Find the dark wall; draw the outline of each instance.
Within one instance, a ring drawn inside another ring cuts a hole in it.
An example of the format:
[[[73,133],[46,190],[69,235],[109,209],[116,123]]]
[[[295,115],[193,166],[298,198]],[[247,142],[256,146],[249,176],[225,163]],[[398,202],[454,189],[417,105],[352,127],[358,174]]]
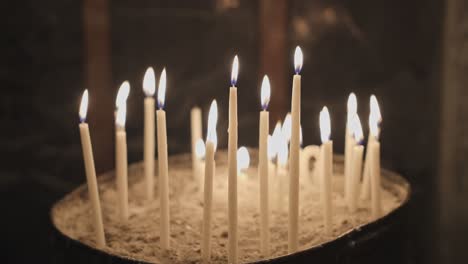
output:
[[[284,70],[292,76],[292,55],[295,45],[300,44],[305,54],[303,72],[303,119],[305,144],[319,144],[318,113],[323,104],[329,106],[332,119],[332,136],[336,152],[342,152],[347,96],[352,91],[358,95],[360,119],[367,123],[369,95],[375,93],[380,101],[383,114],[382,153],[384,165],[403,173],[414,185],[413,215],[409,218],[415,226],[410,243],[415,250],[407,263],[430,263],[432,244],[434,188],[438,158],[439,118],[440,105],[439,92],[441,25],[443,18],[443,4],[441,0],[419,1],[318,1],[291,1],[288,13],[289,49],[284,51],[290,59]],[[0,140],[2,164],[0,179],[0,209],[4,213],[0,222],[4,228],[1,234],[0,256],[8,263],[25,263],[33,260],[47,262],[50,252],[48,245],[48,209],[53,202],[84,180],[77,124],[77,114],[79,98],[86,84],[86,63],[83,24],[83,2],[75,0],[23,1],[8,3],[0,12],[2,19],[2,40],[0,44],[0,77],[3,92],[0,99],[2,136]],[[240,62],[239,93],[239,145],[256,146],[257,116],[259,108],[259,74],[258,1],[240,1],[239,8],[223,9],[213,1],[111,1],[109,12],[110,40],[111,89],[107,92],[113,101],[117,88],[124,79],[132,84],[127,121],[130,161],[142,159],[142,99],[141,82],[146,67],[153,66],[158,74],[167,66],[168,80],[166,102],[170,154],[189,151],[189,110],[194,105],[200,105],[206,113],[210,100],[216,98],[220,107],[219,138],[221,146],[226,146],[227,102],[231,62],[234,54],[239,54]],[[277,89],[291,89],[272,84],[272,97]],[[93,112],[99,110],[100,102],[92,101]]]

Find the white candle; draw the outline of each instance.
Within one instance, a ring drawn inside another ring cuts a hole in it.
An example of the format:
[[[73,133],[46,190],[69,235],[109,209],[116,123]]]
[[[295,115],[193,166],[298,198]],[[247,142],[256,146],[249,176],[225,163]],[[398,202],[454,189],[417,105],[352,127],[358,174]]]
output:
[[[86,89],[83,94],[82,99],[80,106],[79,114],[81,122],[79,125],[81,140],[84,164],[85,168],[87,182],[88,188],[89,200],[90,198],[93,214],[93,225],[96,238],[96,244],[98,248],[104,248],[106,245],[102,216],[100,201],[99,196],[98,188],[91,142],[88,124],[85,122],[88,104],[88,92]]]
[[[195,172],[196,178],[199,182],[199,190],[202,195],[202,200],[203,198],[204,178],[204,171],[205,163],[203,159],[205,158],[206,148],[203,139],[199,138],[196,143],[195,149],[196,161]]]
[[[350,127],[352,120],[357,113],[357,100],[355,94],[351,93],[348,98],[347,107],[347,118],[345,134],[345,145],[344,178],[344,196],[349,210],[350,204],[350,199],[349,195],[351,186],[351,180],[350,180],[352,172],[351,173],[352,161],[352,150],[356,143],[352,135],[352,131],[351,131]]]
[[[381,190],[380,151],[380,144],[378,140],[379,134],[379,116],[375,113],[378,111],[370,111],[374,113],[370,115],[369,122],[370,134],[375,138],[371,143],[369,150],[370,165],[369,166],[370,173],[371,193],[371,210],[373,218],[380,218],[382,210],[381,207]],[[370,107],[373,107],[372,103]]]
[[[310,169],[310,161],[313,157],[316,161],[315,165],[316,164],[318,164],[317,161],[320,151],[320,147],[315,145],[310,145],[305,147],[304,147],[301,152],[301,165],[302,169],[301,174],[301,178],[305,177],[307,177],[303,179],[307,179],[312,183],[314,182],[314,178],[315,177],[311,176]]]
[[[283,211],[283,207],[282,207],[284,199],[287,198],[288,183],[287,178],[287,170],[286,168],[288,160],[288,147],[286,139],[281,132],[277,140],[278,155],[277,158],[277,177],[276,182],[277,188],[275,194],[277,197],[275,204],[277,205],[277,211]]]
[[[301,111],[300,113],[301,105],[301,76],[299,75],[302,65],[303,56],[300,47],[296,47],[294,59],[296,73],[293,78],[291,109],[291,134],[290,149],[289,172],[289,218],[288,241],[288,249],[289,253],[297,252],[299,245],[298,237],[299,233],[298,226],[299,228],[299,190],[300,156],[300,135]]]
[[[369,151],[366,151],[366,157],[364,166],[363,177],[363,182],[361,192],[361,198],[364,199],[369,199],[370,197],[371,186],[370,181],[370,160]],[[373,115],[378,120],[378,125],[380,125],[382,118],[380,110],[377,99],[376,99],[375,95],[371,95],[370,100],[370,110],[369,121]],[[372,133],[369,133],[367,146],[367,150],[369,150],[372,143],[375,139],[376,138],[370,134]]]
[[[363,147],[360,143],[363,137],[363,133],[360,120],[357,114],[355,114],[353,119],[351,122],[351,129],[354,141],[354,142],[358,142],[353,146],[352,150],[352,157],[350,173],[351,173],[350,181],[349,198],[349,209],[351,213],[356,212],[357,208],[359,182],[362,171],[362,165]]]
[[[155,92],[155,76],[153,68],[149,67],[146,72],[144,76],[143,85],[143,89],[146,96],[144,100],[144,162],[145,188],[146,196],[147,200],[152,200],[154,195],[154,174],[155,152],[155,101],[153,97]]]
[[[228,263],[233,264],[238,263],[238,236],[237,232],[238,218],[237,187],[237,155],[238,137],[237,104],[237,91],[236,84],[239,64],[237,54],[233,61],[231,76],[231,84],[229,96],[229,111],[228,144]]]
[[[159,109],[157,111],[157,137],[158,151],[159,173],[159,180],[158,184],[159,188],[160,210],[160,236],[162,249],[168,250],[170,246],[170,221],[169,198],[168,162],[167,136],[166,123],[166,114],[163,109],[165,101],[166,83],[166,70],[164,68],[161,74],[158,90],[158,105]]]
[[[194,179],[199,179],[201,174],[200,173],[200,167],[202,167],[202,163],[200,158],[197,155],[197,145],[196,145],[198,140],[202,140],[202,116],[201,109],[198,107],[193,107],[191,111],[191,139],[192,161],[192,167],[193,175]]]
[[[213,101],[210,108],[208,120],[208,126],[206,146],[206,150],[204,186],[204,198],[203,219],[202,242],[202,258],[205,263],[209,263],[211,256],[211,233],[212,211],[213,182],[213,178],[215,173],[215,151],[217,143],[216,125],[217,121],[217,105],[216,100]]]
[[[126,111],[126,103],[120,105],[117,111],[116,122],[116,138],[115,136],[116,143],[115,148],[116,154],[115,158],[116,174],[116,182],[118,198],[119,210],[119,214],[121,221],[127,221],[129,216],[128,209],[128,172],[127,147],[125,127]]]
[[[333,148],[332,142],[333,141],[329,140],[331,129],[330,118],[328,110],[325,106],[320,113],[320,126],[322,143],[320,157],[321,167],[320,171],[322,180],[321,192],[322,196],[321,200],[323,205],[324,221],[325,232],[329,237],[332,233],[332,191],[331,178],[333,174]]]
[[[270,140],[268,150],[270,153],[270,157],[272,165],[271,178],[270,176],[271,188],[272,192],[270,194],[271,199],[271,203],[275,209],[273,210],[278,210],[280,207],[279,199],[280,195],[279,184],[279,155],[280,147],[279,142],[281,135],[281,123],[279,120],[276,125],[273,133]],[[286,157],[285,162],[288,161]],[[286,154],[287,152],[287,146],[286,148]],[[273,160],[276,158],[276,161]]]
[[[260,113],[259,140],[259,156],[258,171],[260,190],[260,230],[261,252],[264,257],[268,257],[270,249],[269,218],[270,213],[269,210],[269,203],[268,199],[269,193],[269,179],[268,174],[269,170],[268,163],[268,145],[269,123],[269,112],[265,109],[267,109],[270,97],[270,83],[268,77],[265,75],[262,82],[261,91],[261,104],[263,109]]]

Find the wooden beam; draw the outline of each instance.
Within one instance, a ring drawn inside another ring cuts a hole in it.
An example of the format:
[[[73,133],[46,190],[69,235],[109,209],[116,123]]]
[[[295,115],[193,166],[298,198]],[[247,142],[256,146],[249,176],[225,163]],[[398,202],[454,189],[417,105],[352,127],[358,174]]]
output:
[[[283,118],[288,109],[291,85],[288,81],[287,72],[292,63],[287,60],[288,56],[288,38],[287,34],[288,20],[288,0],[259,0],[259,53],[260,57],[259,80],[261,80],[264,74],[268,74],[272,87],[272,95],[269,108],[271,117],[270,119],[273,125],[281,118]]]
[[[84,63],[85,83],[90,93],[90,106],[88,115],[93,146],[94,155],[96,163],[96,171],[101,172],[111,169],[113,166],[113,124],[114,99],[114,93],[111,87],[110,43],[109,8],[109,0],[85,0],[83,3],[83,21]]]

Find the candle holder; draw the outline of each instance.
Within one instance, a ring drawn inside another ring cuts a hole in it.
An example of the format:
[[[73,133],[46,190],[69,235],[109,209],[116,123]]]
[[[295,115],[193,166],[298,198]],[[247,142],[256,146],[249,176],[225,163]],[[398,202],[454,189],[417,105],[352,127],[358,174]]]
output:
[[[159,203],[156,199],[153,204],[148,205],[143,192],[138,193],[138,189],[144,190],[144,176],[142,163],[129,165],[129,179],[130,223],[116,224],[117,220],[112,219],[117,209],[113,203],[114,193],[106,188],[112,188],[114,172],[105,173],[98,178],[103,208],[104,227],[108,243],[106,248],[102,250],[95,248],[91,222],[81,223],[91,211],[87,205],[88,197],[86,186],[82,185],[55,204],[51,211],[53,239],[52,244],[56,252],[53,258],[53,263],[154,263],[153,260],[135,257],[142,248],[119,249],[119,243],[111,233],[118,232],[135,233],[135,238],[141,240],[142,245],[146,243],[156,247],[152,253],[164,260],[156,263],[196,263],[202,259],[184,261],[183,255],[201,256],[198,246],[193,245],[193,252],[177,252],[177,250],[163,253],[157,249],[159,244],[158,217],[155,210]],[[333,238],[306,248],[302,236],[299,241],[300,245],[299,251],[266,259],[262,257],[247,263],[395,263],[402,263],[408,254],[407,214],[410,202],[411,190],[409,183],[399,174],[382,169],[382,183],[383,189],[397,198],[398,204],[390,210],[384,207],[384,215],[377,219],[360,224],[338,234]],[[181,210],[189,210],[194,218],[201,217],[203,207],[199,201],[199,208],[191,208],[185,201],[191,193],[199,199],[198,182],[190,177],[192,171],[190,154],[171,156],[169,162],[173,170],[170,176],[174,183],[170,189],[171,196],[180,191],[179,201],[171,204],[171,225],[188,225],[179,219]],[[223,188],[224,181],[227,181],[227,156],[225,151],[219,151],[216,156],[217,162],[217,173],[214,184],[215,192],[213,196],[215,211],[218,197],[227,198],[227,193],[216,193],[216,189]],[[342,175],[344,159],[342,155],[334,156],[334,173]],[[181,230],[174,227],[175,236],[190,236],[190,232],[201,233],[201,223],[185,230],[185,234],[177,233]],[[132,226],[132,217],[153,218],[149,226]],[[243,240],[246,233],[240,232],[239,249],[242,263],[245,256]],[[239,181],[239,191],[250,188],[246,182]],[[188,183],[181,187],[177,177],[187,178]],[[214,230],[214,236],[219,236],[227,242],[227,234],[217,234],[218,230]],[[212,263],[226,263],[227,255],[225,260],[212,259]],[[301,180],[301,192],[309,182]],[[247,239],[260,242],[256,234],[250,234],[254,237]],[[286,233],[283,250],[287,252],[287,235]],[[246,219],[239,218],[241,230]],[[242,200],[240,200],[239,209],[242,216]],[[257,156],[255,151],[250,150],[253,157]],[[77,207],[70,207],[71,204],[82,204]],[[298,229],[303,230],[302,223],[301,221]],[[176,210],[177,203],[183,208]],[[272,237],[276,227],[272,226]],[[220,239],[214,239],[213,243],[218,243]],[[321,236],[321,230],[314,236]],[[73,217],[74,213],[82,217]],[[256,192],[252,197],[258,197]],[[225,206],[228,201],[222,201]],[[176,248],[178,243],[172,243]],[[227,214],[224,209],[222,214]],[[251,161],[256,164],[256,160]],[[285,229],[287,233],[287,223]],[[172,239],[176,239],[173,234]]]

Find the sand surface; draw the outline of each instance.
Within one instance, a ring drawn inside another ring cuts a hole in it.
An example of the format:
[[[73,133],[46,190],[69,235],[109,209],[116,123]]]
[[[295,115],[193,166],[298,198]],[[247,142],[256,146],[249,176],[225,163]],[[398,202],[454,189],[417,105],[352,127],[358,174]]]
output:
[[[198,189],[199,181],[192,176],[190,154],[174,156],[170,158],[170,178],[171,250],[165,253],[161,250],[159,244],[159,207],[157,181],[156,176],[155,201],[147,202],[144,196],[143,170],[141,162],[129,166],[129,199],[130,217],[127,223],[120,222],[117,214],[114,172],[99,176],[99,187],[107,246],[104,250],[113,254],[151,263],[201,263],[201,255],[200,251],[203,201],[202,196]],[[287,254],[287,231],[288,227],[287,206],[287,187],[283,189],[272,184],[271,214],[271,256],[262,256],[260,252],[259,233],[259,202],[258,181],[254,151],[250,150],[252,161],[250,168],[238,179],[239,217],[239,260],[244,263]],[[370,201],[360,200],[358,212],[354,214],[349,214],[344,204],[342,166],[337,157],[334,165],[333,190],[333,236],[325,236],[322,215],[322,210],[317,182],[313,177],[301,176],[300,189],[300,249],[307,249],[333,239],[372,220],[370,216]],[[53,222],[63,234],[91,246],[95,246],[91,210],[85,184],[67,196],[54,207],[52,214]],[[226,152],[220,151],[216,154],[217,166],[214,181],[212,235],[212,263],[227,263],[227,179]],[[382,198],[384,215],[400,206],[408,194],[406,186],[399,185],[384,178]]]

